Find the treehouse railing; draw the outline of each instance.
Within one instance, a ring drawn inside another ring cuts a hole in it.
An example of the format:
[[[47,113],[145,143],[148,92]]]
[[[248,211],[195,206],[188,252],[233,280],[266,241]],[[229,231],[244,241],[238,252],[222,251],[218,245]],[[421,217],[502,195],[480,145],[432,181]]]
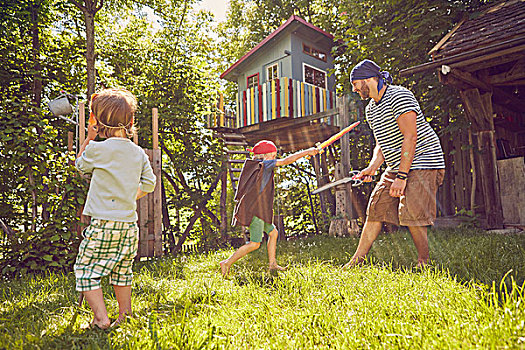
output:
[[[320,88],[310,84],[285,77],[273,80],[237,93],[236,100],[236,110],[234,115],[225,113],[222,94],[217,105],[218,113],[211,115],[208,121],[208,127],[220,127],[239,128],[263,122],[285,117],[299,118],[326,111],[337,107],[335,92]],[[336,124],[335,115],[327,118],[327,124]]]

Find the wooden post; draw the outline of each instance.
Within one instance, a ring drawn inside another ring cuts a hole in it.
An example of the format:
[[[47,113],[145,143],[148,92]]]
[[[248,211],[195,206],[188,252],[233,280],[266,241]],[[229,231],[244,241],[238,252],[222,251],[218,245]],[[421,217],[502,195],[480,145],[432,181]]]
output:
[[[158,108],[152,108],[152,144],[153,148],[152,153],[152,166],[155,177],[156,175],[157,181],[156,186],[152,195],[153,224],[154,246],[154,256],[159,257],[163,255],[162,219],[162,186],[161,159],[162,161],[161,150],[159,149],[158,126]]]
[[[356,108],[355,103],[351,104],[350,105],[349,96],[345,95],[339,98],[338,106],[341,124],[341,129],[351,124],[350,117],[350,107]],[[351,168],[350,161],[350,151],[349,134],[345,134],[341,139],[341,160],[343,176],[344,178],[348,175]],[[353,207],[353,205],[351,200],[352,196],[352,188],[350,183],[345,186],[347,193],[345,199],[346,201],[345,206],[348,219],[352,219],[355,217]]]
[[[221,187],[220,206],[219,211],[220,209],[220,235],[222,239],[225,239],[228,225],[227,220],[227,211],[226,207],[227,197],[227,175],[226,166],[222,166],[224,170],[221,176]],[[233,180],[232,183],[233,185]]]
[[[79,104],[79,121],[78,119],[79,125],[78,124],[79,132],[79,149],[81,148],[80,147],[83,143],[85,139],[85,125],[86,127],[85,118],[85,105],[82,101]]]
[[[159,149],[158,127],[158,109],[156,108],[152,108],[152,145],[153,149]]]
[[[348,216],[349,211],[347,207],[348,205],[352,205],[352,201],[348,198],[351,194],[346,190],[347,184],[343,184],[335,187],[336,199],[336,218],[331,220],[329,231],[329,235],[334,236],[358,235],[360,231],[357,221]],[[335,181],[339,180],[347,176],[344,172],[344,167],[342,163],[337,163],[335,166]]]
[[[329,234],[335,236],[344,236],[348,234],[357,235],[360,230],[355,217],[352,198],[353,196],[351,184],[350,183],[339,186],[335,188],[336,196],[336,218],[331,221],[330,225]],[[350,148],[349,135],[347,134],[341,138],[341,162],[335,165],[335,181],[349,176],[350,167]],[[338,106],[340,125],[342,129],[350,124],[350,108],[356,108],[355,103],[352,106],[349,102],[349,97],[345,95],[338,98]]]
[[[323,181],[324,180],[321,174],[319,158],[319,154],[310,158],[310,162],[314,169],[316,177],[317,186],[318,188],[325,184]],[[325,219],[327,214],[325,198],[322,192],[319,197],[320,201],[321,211],[323,215]]]
[[[68,144],[67,148],[69,152],[73,151],[74,137],[74,133],[70,131],[69,133],[68,131]]]
[[[493,117],[493,113],[491,99],[491,92],[481,95],[478,89],[468,89],[460,92],[464,107],[468,118],[471,120],[474,133],[477,131],[477,143],[479,159],[480,172],[481,186],[483,194],[483,201],[485,205],[485,213],[487,221],[487,228],[503,228],[503,216],[496,161]]]
[[[225,122],[224,103],[224,98],[222,93],[219,93],[219,107],[218,105],[219,113],[219,127],[223,127],[225,126]]]

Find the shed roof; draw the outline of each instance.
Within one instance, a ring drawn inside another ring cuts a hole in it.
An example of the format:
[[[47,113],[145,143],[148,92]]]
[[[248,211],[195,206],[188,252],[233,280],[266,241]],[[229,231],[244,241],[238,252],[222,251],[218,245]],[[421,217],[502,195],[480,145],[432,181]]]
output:
[[[497,57],[499,51],[502,55],[514,52],[522,51],[525,44],[525,0],[512,0],[498,3],[487,8],[478,16],[462,20],[428,53],[432,55],[433,61],[399,71],[401,76],[405,76],[415,73],[437,68],[441,66],[450,64],[463,65],[457,62],[469,64],[470,60],[485,56],[489,59]]]
[[[321,34],[322,35],[331,40],[333,40],[333,35],[297,16],[292,15],[288,20],[269,35],[236,62],[224,72],[221,74],[220,78],[223,79],[232,80],[231,74],[236,70],[246,61],[262,48],[268,44],[280,34],[286,30],[291,28],[294,24],[296,25],[303,26]]]
[[[447,57],[455,55],[517,38],[525,38],[525,0],[514,0],[499,3],[490,7],[484,11],[477,17],[470,19],[461,21],[445,40],[436,45],[430,52],[434,59]]]

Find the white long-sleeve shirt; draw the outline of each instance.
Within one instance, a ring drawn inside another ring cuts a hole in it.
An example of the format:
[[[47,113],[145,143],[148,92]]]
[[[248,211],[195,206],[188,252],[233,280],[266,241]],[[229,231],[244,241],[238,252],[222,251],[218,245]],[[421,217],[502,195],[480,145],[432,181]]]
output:
[[[92,174],[90,185],[83,213],[97,219],[126,222],[134,222],[138,220],[138,216],[136,212],[136,195],[139,188],[144,192],[153,192],[156,183],[156,179],[145,151],[126,138],[113,137],[101,142],[92,141],[86,146],[85,150],[75,163],[76,167],[82,172]]]

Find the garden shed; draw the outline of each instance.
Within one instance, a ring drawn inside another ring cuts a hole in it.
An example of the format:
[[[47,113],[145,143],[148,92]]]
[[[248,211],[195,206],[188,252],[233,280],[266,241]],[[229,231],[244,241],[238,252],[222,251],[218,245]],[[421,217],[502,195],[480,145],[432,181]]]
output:
[[[450,212],[455,202],[456,208],[474,208],[476,213],[482,217],[487,228],[500,228],[506,225],[525,226],[525,167],[524,163],[525,149],[525,0],[515,0],[493,4],[480,13],[467,16],[454,27],[429,53],[433,61],[400,71],[401,76],[438,69],[440,83],[455,87],[459,92],[467,118],[471,125],[456,141],[444,142],[448,171],[441,199],[444,212]],[[462,159],[460,152],[451,152],[455,147],[458,151],[462,145],[470,145],[468,155]]]

